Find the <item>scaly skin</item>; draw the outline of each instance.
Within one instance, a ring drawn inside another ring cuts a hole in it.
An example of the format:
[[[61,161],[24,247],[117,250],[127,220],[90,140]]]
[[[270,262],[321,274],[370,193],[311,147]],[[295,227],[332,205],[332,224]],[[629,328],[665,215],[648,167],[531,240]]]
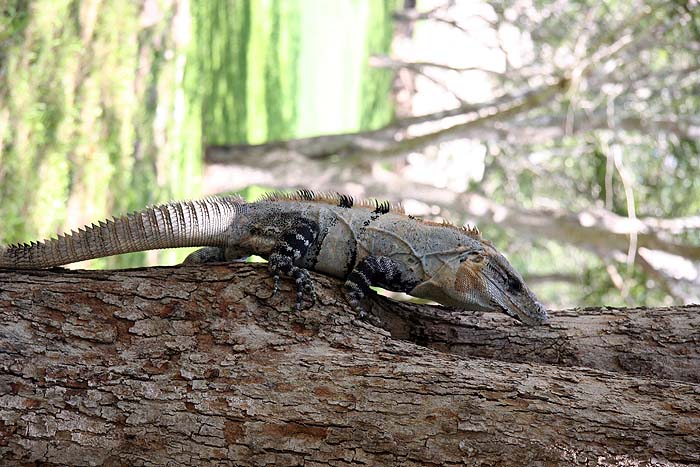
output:
[[[544,324],[547,319],[546,311],[506,259],[475,230],[423,221],[404,215],[401,210],[386,203],[355,202],[345,195],[317,195],[307,190],[291,195],[273,195],[253,203],[245,203],[238,197],[213,197],[197,201],[172,203],[153,207],[54,239],[27,245],[0,247],[0,268],[20,269],[53,267],[83,260],[145,250],[191,246],[206,247],[188,256],[186,264],[234,260],[254,254],[268,258],[276,292],[280,274],[294,278],[297,285],[297,309],[306,295],[314,299],[313,286],[307,270],[313,270],[346,280],[346,292],[349,302],[364,316],[360,302],[373,285],[436,301],[442,304],[469,310],[502,311],[529,325]]]

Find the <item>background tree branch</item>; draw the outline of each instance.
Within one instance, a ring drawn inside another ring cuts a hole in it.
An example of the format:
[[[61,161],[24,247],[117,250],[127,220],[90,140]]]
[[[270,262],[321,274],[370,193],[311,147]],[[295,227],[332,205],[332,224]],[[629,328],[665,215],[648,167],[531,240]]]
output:
[[[568,87],[568,80],[564,78],[551,78],[547,84],[513,95],[504,95],[484,104],[474,105],[465,105],[454,109],[416,117],[408,117],[394,122],[383,129],[352,133],[310,137],[252,145],[208,145],[205,152],[205,161],[210,164],[240,163],[244,160],[251,161],[253,166],[260,166],[266,163],[257,160],[273,152],[291,158],[328,158],[335,155],[334,163],[349,164],[380,158],[401,156],[413,151],[419,151],[430,145],[458,138],[462,138],[492,122],[507,120],[516,115],[533,109],[553,98],[556,93],[565,91]],[[403,131],[410,126],[425,123],[442,123],[446,122],[444,128],[413,136],[405,137]],[[450,123],[449,118],[464,116],[464,122]]]

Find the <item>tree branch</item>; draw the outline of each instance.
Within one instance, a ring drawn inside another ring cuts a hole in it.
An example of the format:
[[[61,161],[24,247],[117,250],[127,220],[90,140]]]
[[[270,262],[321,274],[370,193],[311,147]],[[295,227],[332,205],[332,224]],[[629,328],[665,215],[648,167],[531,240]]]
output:
[[[530,90],[522,94],[501,96],[486,104],[461,106],[458,108],[427,115],[402,119],[382,129],[363,132],[319,136],[253,145],[209,145],[205,151],[205,161],[210,164],[243,163],[248,160],[252,165],[260,167],[268,163],[260,158],[271,157],[278,158],[281,152],[287,157],[326,158],[333,156],[342,156],[336,162],[347,164],[402,155],[412,151],[419,151],[427,146],[451,139],[469,136],[470,132],[479,130],[489,123],[509,119],[516,115],[529,111],[550,100],[553,96],[566,90],[569,81],[565,79],[555,79],[542,86]],[[462,115],[466,121],[435,131],[417,136],[401,138],[399,131],[420,123],[437,122]]]
[[[432,68],[457,72],[477,71],[501,76],[502,73],[480,67],[471,66],[467,67],[461,67],[438,63],[430,62],[409,62],[386,56],[380,55],[374,55],[370,57],[369,65],[376,68],[398,69],[405,68],[417,72],[421,72],[425,68]]]
[[[700,394],[697,384],[621,375],[588,369],[459,357],[396,340],[376,328],[356,322],[337,292],[337,282],[315,274],[319,306],[291,313],[294,294],[288,281],[283,284],[284,293],[270,297],[271,282],[264,267],[244,264],[117,271],[0,271],[0,456],[7,465],[42,463],[54,465],[171,464],[206,465],[231,461],[241,465],[360,462],[368,465],[483,464],[510,466],[529,464],[587,464],[589,460],[649,464],[658,460],[689,464],[700,462],[700,442],[695,429],[700,421]],[[664,310],[639,311],[641,320],[626,321],[608,312],[614,332],[636,338],[645,319],[663,318]],[[533,330],[505,321],[502,338],[490,344],[503,349],[518,348],[517,340]],[[642,329],[651,350],[667,351]],[[574,317],[574,311],[553,314],[558,324]],[[542,345],[559,345],[557,325],[550,327],[554,340]],[[683,322],[684,311],[697,318],[696,310],[674,309]],[[600,342],[615,343],[602,328]],[[453,344],[453,337],[442,334],[442,343]],[[470,335],[468,325],[460,338]]]
[[[650,226],[645,223],[643,219],[630,219],[602,209],[585,211],[575,214],[560,210],[527,210],[502,205],[477,194],[462,194],[455,203],[470,215],[479,219],[513,228],[525,234],[576,245],[595,251],[610,252],[627,250],[629,234],[637,235],[637,246],[666,252],[693,260],[700,260],[700,247],[692,245],[683,244],[659,238]]]
[[[503,314],[466,312],[440,307],[428,307],[377,298],[371,307],[394,338],[405,340],[443,352],[466,357],[477,357],[509,362],[551,364],[561,367],[586,367],[623,374],[700,383],[700,347],[691,344],[700,333],[700,305],[663,308],[624,308],[604,307],[553,311],[548,326],[528,327],[515,326],[511,319]]]

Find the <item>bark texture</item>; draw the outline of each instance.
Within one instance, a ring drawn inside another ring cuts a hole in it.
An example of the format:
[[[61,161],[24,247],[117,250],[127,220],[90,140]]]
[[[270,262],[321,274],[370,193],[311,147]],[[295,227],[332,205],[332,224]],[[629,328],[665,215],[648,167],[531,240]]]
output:
[[[394,338],[410,341],[446,353],[515,362],[526,362],[571,367],[585,367],[629,375],[700,383],[700,306],[694,305],[664,308],[618,308],[606,307],[555,311],[547,326],[530,327],[520,326],[505,314],[460,312],[439,307],[429,307],[378,300],[374,308]]]
[[[288,281],[279,295],[270,298],[271,282],[263,266],[237,264],[202,267],[157,268],[123,271],[0,271],[0,465],[350,465],[700,465],[700,387],[695,369],[699,368],[697,308],[555,312],[549,328],[527,328],[488,313],[453,314],[441,325],[435,309],[375,301],[372,307],[397,337],[416,340],[446,352],[436,351],[394,338],[387,332],[355,320],[338,293],[338,282],[315,274],[318,304],[299,313],[292,312],[293,294]],[[490,358],[463,357],[472,354]]]

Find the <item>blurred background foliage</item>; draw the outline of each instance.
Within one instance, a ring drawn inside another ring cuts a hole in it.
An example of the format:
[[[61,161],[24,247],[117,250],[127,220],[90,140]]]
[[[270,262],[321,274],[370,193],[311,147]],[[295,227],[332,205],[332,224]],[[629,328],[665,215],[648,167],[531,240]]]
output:
[[[700,300],[700,159],[698,155],[700,88],[700,18],[698,1],[568,1],[332,0],[138,0],[130,3],[107,0],[4,0],[0,26],[0,244],[40,238],[153,203],[236,190],[251,199],[270,189],[310,188],[401,201],[413,215],[478,224],[484,234],[505,252],[550,306],[613,305],[657,305]],[[185,252],[150,252],[89,262],[89,267],[122,267],[180,262]]]
[[[196,197],[201,193],[203,143],[260,142],[311,134],[360,130],[387,123],[394,114],[390,94],[391,72],[368,68],[370,53],[389,53],[393,31],[391,18],[395,1],[315,0],[263,1],[241,0],[189,2],[184,0],[123,2],[94,0],[76,1],[9,1],[0,20],[0,157],[0,244],[45,237],[117,213],[129,211],[160,201]],[[149,252],[90,262],[90,267],[127,267],[156,262],[178,262],[184,252]]]

